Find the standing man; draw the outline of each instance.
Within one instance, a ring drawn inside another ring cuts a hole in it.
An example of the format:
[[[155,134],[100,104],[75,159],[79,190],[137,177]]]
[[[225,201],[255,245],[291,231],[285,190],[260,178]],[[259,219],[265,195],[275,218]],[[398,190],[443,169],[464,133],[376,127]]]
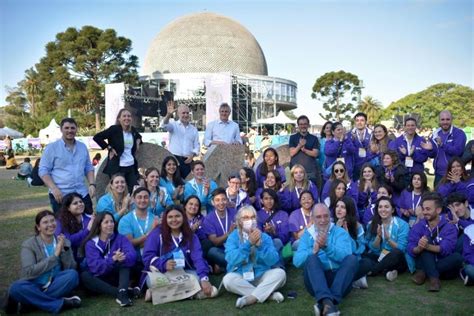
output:
[[[421,143],[423,142],[423,138],[416,133],[417,123],[416,118],[410,117],[404,121],[404,134],[400,136],[393,141],[389,143],[389,148],[397,151],[401,163],[404,164],[411,177],[413,172],[424,172],[424,163],[428,158],[428,152],[421,147]]]
[[[353,175],[352,179],[355,181],[359,179],[360,175],[361,168],[363,164],[369,161],[368,155],[370,147],[370,140],[372,135],[370,130],[367,126],[367,116],[364,112],[360,112],[354,115],[354,127],[348,136],[353,138],[351,138],[356,149],[354,161]]]
[[[297,122],[299,132],[290,136],[289,142],[290,156],[290,169],[296,164],[301,164],[305,169],[309,179],[317,185],[319,192],[322,188],[322,180],[319,165],[316,161],[316,156],[318,158],[320,146],[317,137],[308,132],[309,124],[309,118],[303,114],[302,116],[298,117]]]
[[[94,197],[96,185],[94,179],[94,168],[91,163],[88,150],[85,144],[75,139],[77,128],[77,122],[72,118],[64,118],[60,124],[62,138],[49,144],[46,148],[41,158],[38,174],[49,189],[49,197],[52,208],[55,214],[59,211],[62,201],[63,196],[69,193],[76,192],[82,196],[85,206],[86,213],[92,214],[93,210],[91,197]],[[84,182],[84,176],[86,176],[89,184],[88,188]]]
[[[230,106],[226,103],[222,103],[219,108],[220,119],[208,123],[206,129],[204,139],[204,145],[208,147],[219,144],[242,144],[242,140],[240,136],[240,132],[238,124],[234,122],[229,120],[231,110]]]
[[[457,128],[452,125],[452,116],[450,112],[446,110],[440,112],[439,117],[439,128],[434,132],[430,141],[431,142],[422,143],[422,147],[429,152],[429,157],[434,158],[433,166],[435,170],[435,175],[434,186],[436,187],[441,178],[446,174],[448,162],[454,157],[462,157],[466,141],[466,135],[461,129]]]
[[[169,101],[167,105],[167,113],[162,123],[164,128],[170,133],[170,139],[168,149],[177,159],[179,163],[180,176],[184,179],[187,177],[191,170],[191,165],[193,158],[199,154],[200,147],[199,142],[199,137],[197,128],[190,123],[190,112],[189,107],[185,105],[181,105],[177,108],[178,120],[174,120],[170,121],[171,115],[176,111],[174,101]]]

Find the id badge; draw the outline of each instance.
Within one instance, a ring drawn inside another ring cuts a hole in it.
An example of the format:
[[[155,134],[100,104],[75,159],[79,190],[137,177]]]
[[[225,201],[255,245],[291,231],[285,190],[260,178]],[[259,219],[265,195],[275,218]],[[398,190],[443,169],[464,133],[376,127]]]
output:
[[[414,161],[412,157],[408,157],[408,155],[405,159],[405,166],[408,168],[412,168],[414,164]]]
[[[345,160],[344,157],[340,157],[335,160],[341,162],[345,164]]]
[[[178,251],[173,252],[173,260],[174,260],[176,264],[175,268],[183,268],[185,267],[185,263],[184,254],[181,249]]]
[[[358,153],[359,157],[361,158],[365,158],[366,156],[366,149],[364,148],[359,148]]]
[[[255,279],[253,267],[251,265],[247,267],[244,267],[243,276],[243,278],[247,281],[251,282]]]
[[[409,221],[409,226],[410,228],[413,227],[413,226],[416,222],[417,217],[415,216],[410,216]]]
[[[381,262],[385,256],[389,254],[391,252],[386,249],[382,249],[382,251],[378,259],[378,262]]]

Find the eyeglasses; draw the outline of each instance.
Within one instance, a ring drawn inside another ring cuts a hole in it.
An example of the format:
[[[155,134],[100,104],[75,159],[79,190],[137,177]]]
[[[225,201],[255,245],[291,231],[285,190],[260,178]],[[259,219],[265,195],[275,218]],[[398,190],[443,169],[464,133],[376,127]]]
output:
[[[335,169],[334,172],[337,173],[343,173],[346,171],[343,169]]]

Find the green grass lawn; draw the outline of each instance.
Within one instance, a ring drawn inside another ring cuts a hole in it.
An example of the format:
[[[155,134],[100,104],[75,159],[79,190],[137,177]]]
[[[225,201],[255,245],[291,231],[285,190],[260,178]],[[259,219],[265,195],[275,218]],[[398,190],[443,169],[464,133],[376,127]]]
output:
[[[424,286],[416,286],[411,282],[409,274],[404,273],[393,283],[388,282],[382,277],[375,277],[369,278],[369,290],[353,290],[344,300],[340,307],[341,311],[346,315],[474,315],[474,287],[464,287],[459,279],[448,281],[442,281],[442,290],[438,293],[430,293],[426,291]],[[79,290],[79,293],[83,299],[83,308],[65,312],[71,315],[102,315],[133,314],[188,315],[251,315],[312,315],[314,300],[305,292],[301,271],[291,267],[287,274],[287,283],[281,291],[285,296],[288,291],[296,291],[298,295],[294,300],[287,299],[281,304],[270,302],[259,304],[239,310],[235,308],[236,295],[230,294],[223,290],[217,299],[198,301],[190,300],[154,306],[141,300],[137,301],[133,307],[127,308],[120,308],[111,297],[99,296],[89,296]],[[0,180],[1,187],[0,194],[0,280],[0,293],[4,294],[9,284],[18,278],[20,266],[19,248],[23,240],[33,234],[34,219],[37,209],[25,209],[23,205],[48,205],[46,188],[28,188],[22,181]],[[2,207],[6,201],[19,206],[17,211],[7,211]],[[212,276],[210,281],[217,286],[223,276],[216,277]]]

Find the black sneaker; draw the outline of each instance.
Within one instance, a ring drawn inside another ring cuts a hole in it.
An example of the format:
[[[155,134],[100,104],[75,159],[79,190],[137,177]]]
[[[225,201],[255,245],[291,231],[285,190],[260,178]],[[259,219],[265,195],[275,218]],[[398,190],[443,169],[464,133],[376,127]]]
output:
[[[141,294],[141,290],[140,287],[136,287],[132,288],[128,288],[127,292],[129,297],[133,299],[137,299],[140,298]]]
[[[17,314],[19,311],[20,304],[13,299],[10,295],[9,295],[8,290],[4,298],[3,305],[3,309],[6,314]]]
[[[76,296],[71,296],[73,297],[64,297],[63,300],[63,304],[62,309],[66,309],[77,308],[81,306],[81,301],[80,297]]]
[[[128,294],[127,289],[120,289],[117,295],[116,302],[122,307],[132,306],[132,302],[130,299]]]

